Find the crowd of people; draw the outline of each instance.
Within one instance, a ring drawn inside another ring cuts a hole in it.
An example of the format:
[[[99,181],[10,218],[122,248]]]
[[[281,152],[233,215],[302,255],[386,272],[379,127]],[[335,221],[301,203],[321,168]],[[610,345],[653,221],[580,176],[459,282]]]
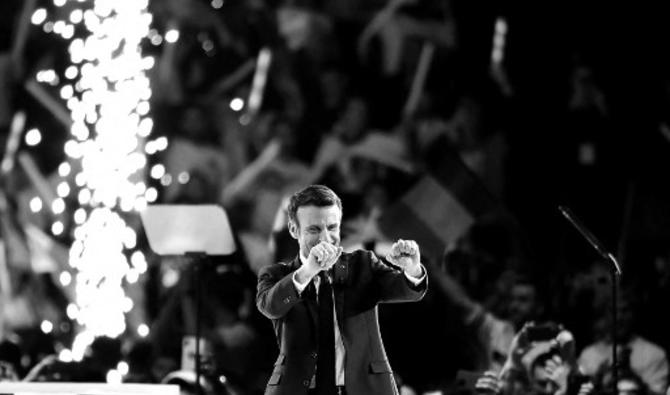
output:
[[[529,2],[510,4],[453,0],[328,1],[198,0],[150,0],[153,38],[142,43],[143,53],[156,59],[150,71],[153,136],[167,136],[168,149],[148,158],[148,167],[163,163],[167,176],[146,181],[159,190],[158,204],[218,204],[226,210],[237,248],[234,254],[197,262],[191,257],[162,257],[152,253],[138,226],[140,248],[148,255],[148,270],[131,292],[140,295],[131,327],[146,321],[150,329],[147,338],[130,331],[117,339],[97,337],[83,361],[65,362],[55,357],[77,327],[64,312],[68,299],[50,274],[30,272],[29,249],[16,248],[15,234],[25,238],[26,191],[34,187],[17,166],[11,175],[3,173],[0,206],[5,263],[12,290],[1,280],[3,321],[0,370],[5,380],[42,381],[104,381],[121,360],[128,364],[124,382],[175,383],[193,391],[191,340],[201,325],[204,364],[201,384],[209,393],[262,394],[279,351],[271,323],[255,307],[257,275],[265,266],[294,260],[299,250],[288,229],[287,198],[304,186],[324,183],[343,199],[342,244],[346,252],[364,248],[383,256],[398,235],[419,241],[428,278],[428,292],[419,303],[380,306],[381,331],[401,394],[465,393],[612,394],[614,377],[618,394],[663,395],[668,391],[669,320],[664,306],[670,295],[670,190],[663,174],[670,163],[670,82],[666,28],[659,10],[635,11],[570,2],[552,5]],[[27,36],[23,58],[10,50],[15,26],[25,1],[3,2],[0,65],[0,129],[5,153],[14,113],[23,110],[48,142],[35,160],[47,177],[63,159],[62,144],[68,132],[21,86],[41,68],[66,69],[67,46],[34,25]],[[620,260],[624,275],[613,277],[611,263],[601,259],[555,209],[561,203],[573,208]],[[42,313],[64,321],[54,333],[42,333]],[[53,239],[66,249],[73,236],[67,229]],[[612,322],[613,286],[619,286],[617,322]],[[36,4],[57,13],[60,6],[38,0]],[[617,367],[612,367],[613,337],[618,349]],[[179,30],[178,40],[163,39],[170,30]],[[620,19],[640,29],[620,30]]]

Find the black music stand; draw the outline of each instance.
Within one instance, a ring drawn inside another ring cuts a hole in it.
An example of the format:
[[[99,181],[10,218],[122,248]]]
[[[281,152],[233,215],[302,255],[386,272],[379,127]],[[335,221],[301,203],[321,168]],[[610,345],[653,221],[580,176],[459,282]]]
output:
[[[558,209],[563,215],[579,232],[597,252],[603,259],[611,263],[610,271],[611,275],[612,299],[612,325],[611,329],[612,343],[612,368],[613,394],[617,394],[618,390],[618,370],[617,335],[617,297],[618,280],[622,273],[621,268],[617,260],[612,253],[608,252],[601,243],[583,224],[572,212],[570,209],[564,206],[559,206]]]
[[[192,262],[195,299],[196,299],[195,360],[196,385],[200,395],[202,391],[200,384],[201,368],[200,354],[201,322],[200,270],[201,262],[206,262],[211,255],[228,255],[237,251],[231,228],[226,214],[222,207],[213,204],[203,205],[180,205],[158,204],[148,206],[140,214],[150,248],[157,254],[163,256],[182,256],[189,257]]]

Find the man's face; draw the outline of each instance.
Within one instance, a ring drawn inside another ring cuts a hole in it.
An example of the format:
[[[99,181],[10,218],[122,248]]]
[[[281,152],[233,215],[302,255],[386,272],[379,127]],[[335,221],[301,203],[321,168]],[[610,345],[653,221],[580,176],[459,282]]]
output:
[[[528,320],[532,320],[536,310],[536,293],[533,286],[525,284],[517,284],[512,287],[510,294],[510,300],[508,308],[509,314],[509,319],[518,327]]]
[[[289,221],[289,231],[293,237],[298,241],[301,255],[307,258],[312,247],[323,241],[339,246],[340,240],[340,229],[342,214],[340,208],[336,205],[323,207],[309,206],[302,206],[298,208],[296,215],[297,223]]]

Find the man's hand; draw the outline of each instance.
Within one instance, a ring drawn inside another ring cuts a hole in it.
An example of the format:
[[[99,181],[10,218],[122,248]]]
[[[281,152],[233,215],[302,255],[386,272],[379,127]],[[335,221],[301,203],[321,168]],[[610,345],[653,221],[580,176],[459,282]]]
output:
[[[343,248],[324,241],[322,241],[311,248],[311,249],[307,258],[307,264],[300,267],[297,272],[297,279],[301,284],[309,281],[320,272],[329,270],[336,262],[340,256],[343,250]]]
[[[422,270],[420,264],[420,253],[418,245],[414,240],[404,240],[400,239],[392,245],[390,254],[386,256],[387,261],[400,268],[407,274],[413,277],[420,277],[422,274]]]
[[[308,264],[318,269],[317,272],[330,269],[335,263],[341,254],[343,249],[343,248],[324,241],[323,241],[311,248],[308,258]]]
[[[485,371],[477,380],[475,384],[475,392],[480,395],[489,394],[499,394],[502,389],[502,383],[498,375],[495,371]]]
[[[570,368],[562,358],[558,355],[554,355],[552,358],[548,359],[545,363],[544,369],[548,374],[550,379],[557,385],[557,389],[554,395],[562,395],[567,394],[568,386],[568,377],[571,372]]]

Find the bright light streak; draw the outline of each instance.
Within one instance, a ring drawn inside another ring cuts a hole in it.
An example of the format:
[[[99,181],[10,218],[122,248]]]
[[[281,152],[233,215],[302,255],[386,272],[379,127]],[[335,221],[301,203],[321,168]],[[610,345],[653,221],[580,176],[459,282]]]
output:
[[[29,130],[26,134],[25,139],[27,145],[31,146],[35,146],[41,142],[42,138],[41,134],[39,130],[35,128]]]
[[[169,43],[174,43],[178,41],[179,37],[180,34],[178,30],[172,29],[170,30],[168,30],[165,35],[165,40]]]
[[[144,337],[148,336],[150,332],[149,327],[145,324],[140,324],[137,329],[137,332],[139,336]]]
[[[136,199],[134,205],[134,210],[139,212],[144,211],[147,207],[148,203],[146,199],[144,197],[140,197]]]
[[[129,371],[129,367],[128,363],[124,361],[120,361],[117,365],[117,371],[122,375],[127,375]]]
[[[72,62],[76,64],[83,62],[83,56],[84,40],[78,38],[71,41],[68,51],[69,51]],[[82,67],[81,73],[84,74],[84,70]]]
[[[165,174],[166,170],[164,165],[160,164],[155,164],[151,169],[150,173],[151,177],[155,179],[159,179]]]
[[[82,122],[74,121],[71,127],[71,134],[76,137],[79,141],[82,141],[88,139],[90,135],[90,132],[88,128],[84,122]]]
[[[501,35],[505,35],[507,32],[507,23],[505,19],[503,18],[497,18],[496,22],[495,23],[495,31]]]
[[[148,36],[150,41],[154,46],[158,46],[162,43],[163,39],[163,38],[155,29],[151,29],[149,32]]]
[[[161,279],[161,284],[162,284],[164,288],[170,288],[176,285],[179,280],[180,276],[179,272],[177,270],[173,269],[167,269],[163,275]]]
[[[250,117],[254,116],[259,110],[261,106],[268,73],[272,58],[272,52],[267,48],[261,49],[257,58],[256,69],[252,82],[252,86],[248,101],[248,111],[246,115]]]
[[[146,143],[145,148],[145,152],[150,155],[152,155],[156,153],[157,151],[155,142],[151,141],[150,141]]]
[[[61,350],[58,356],[58,358],[61,362],[65,362],[68,363],[73,361],[72,352],[72,351],[68,349],[64,349],[62,350]]]
[[[88,10],[84,11],[84,21],[85,25],[89,31],[95,31],[100,25],[100,20],[96,14],[91,10]]]
[[[58,236],[62,234],[64,230],[64,226],[62,222],[61,221],[57,221],[53,223],[51,227],[51,232],[56,236]]]
[[[78,187],[82,187],[85,186],[86,182],[84,174],[80,173],[77,173],[75,176],[75,183]]]
[[[70,248],[70,264],[75,271],[74,283],[76,302],[67,308],[68,316],[80,324],[72,346],[72,359],[81,360],[86,349],[97,336],[117,337],[126,330],[125,316],[133,307],[133,301],[125,295],[124,284],[126,280],[138,280],[140,274],[146,272],[146,262],[143,255],[132,252],[137,246],[137,235],[125,222],[119,212],[135,210],[147,204],[145,139],[150,137],[154,122],[149,118],[151,91],[146,71],[154,67],[155,59],[141,55],[140,42],[148,36],[152,16],[147,12],[148,0],[94,0],[93,7],[70,3],[75,9],[69,13],[69,22],[76,24],[82,22],[89,33],[87,37],[72,39],[68,49],[72,65],[66,69],[65,77],[74,81],[61,90],[61,96],[67,100],[73,122],[70,131],[71,136],[63,148],[70,159],[81,162],[73,181],[79,190],[74,192],[80,206],[74,213],[73,243]],[[118,369],[108,372],[107,382],[120,382],[124,367]],[[57,33],[67,35],[70,24],[58,21]],[[135,260],[132,269],[126,257],[128,251]],[[156,148],[168,147],[166,140],[156,144]],[[69,175],[72,169],[68,167],[61,172]]]
[[[160,151],[167,149],[168,145],[168,141],[166,137],[165,136],[161,136],[155,140],[157,150]]]
[[[52,332],[53,328],[53,323],[47,320],[43,320],[41,323],[40,328],[41,329],[43,333],[47,334]]]
[[[74,26],[70,24],[66,24],[62,30],[61,32],[61,36],[65,39],[69,39],[73,37],[74,35]]]
[[[37,213],[41,210],[43,206],[42,201],[39,197],[33,197],[30,201],[29,203],[30,209],[33,213]]]
[[[155,58],[151,56],[146,56],[148,57],[144,57],[142,61],[143,63],[143,67],[145,70],[149,70],[153,68],[155,64]]]
[[[82,224],[86,221],[87,217],[87,215],[86,210],[80,207],[75,211],[74,216],[74,220],[77,225],[81,225]]]
[[[95,0],[94,10],[95,14],[103,18],[107,18],[112,12],[113,10],[110,1],[98,0],[96,2]]]
[[[158,192],[155,188],[151,187],[150,189],[149,187],[145,193],[145,199],[148,201],[146,202],[152,203],[156,201],[158,197]]]
[[[493,43],[491,55],[491,63],[498,65],[503,62],[506,42],[506,36],[508,28],[506,20],[502,17],[498,17],[495,22]]]
[[[158,35],[154,35],[150,40],[153,45],[158,46],[163,42],[163,40],[162,36]]]
[[[72,303],[68,305],[66,309],[66,313],[69,318],[73,320],[77,319],[77,318],[79,311],[79,310],[75,304]]]
[[[46,19],[47,15],[47,13],[46,9],[42,8],[37,8],[33,13],[31,19],[31,23],[35,25],[39,25],[43,23]]]
[[[69,18],[70,22],[77,24],[83,21],[83,11],[80,9],[76,9],[72,11]]]
[[[69,272],[65,271],[63,271],[59,276],[59,280],[62,286],[67,286],[71,284],[72,278],[71,274]]]
[[[234,111],[239,111],[243,108],[244,104],[244,101],[240,98],[234,98],[230,103],[230,108]]]
[[[61,198],[56,198],[52,203],[52,209],[53,213],[58,214],[60,214],[64,212],[66,207],[65,208],[65,203],[63,199]]]
[[[65,29],[66,23],[63,21],[59,20],[54,23],[53,28],[54,33],[58,34],[62,34]]]
[[[82,332],[78,334],[74,340],[72,348],[72,359],[75,361],[81,361],[83,358],[87,348],[94,340],[94,336],[89,332]]]
[[[66,78],[71,79],[72,79],[76,78],[79,72],[76,66],[72,65],[73,66],[69,66],[65,71],[65,74]]]
[[[65,162],[64,162],[60,164],[58,168],[58,172],[61,177],[65,177],[69,175],[71,171],[71,167],[69,163]]]
[[[39,82],[47,83],[51,85],[54,85],[59,83],[59,79],[57,75],[53,69],[48,69],[46,70],[42,70],[37,72],[36,76],[36,80]]]
[[[70,85],[66,85],[62,87],[60,91],[60,95],[62,99],[66,100],[72,97],[74,93],[74,90],[72,86]]]
[[[124,231],[123,238],[123,242],[127,249],[131,249],[135,247],[137,238],[135,231],[131,228],[130,227],[126,227]]]
[[[135,251],[131,256],[131,262],[133,266],[139,273],[143,273],[146,272],[147,268],[147,264],[146,259],[144,255],[141,251]]]
[[[136,109],[136,110],[138,114],[143,116],[148,114],[150,109],[149,107],[149,103],[145,101],[141,101],[138,105]]]
[[[202,47],[205,52],[208,53],[214,49],[214,44],[212,40],[206,40],[202,43]]]
[[[147,188],[145,183],[141,182],[140,182],[135,185],[137,196],[143,195]]]
[[[82,189],[79,191],[78,198],[78,202],[82,205],[87,205],[91,200],[91,191],[88,189]]]
[[[122,307],[123,309],[126,313],[132,310],[134,303],[131,298],[127,297],[126,296],[123,300],[123,305]]]
[[[68,99],[66,103],[66,107],[71,111],[75,111],[76,110],[78,105],[78,101],[72,97]]]
[[[140,273],[136,270],[131,268],[126,274],[126,280],[129,284],[133,284],[137,282],[139,278]]]
[[[190,178],[190,176],[188,172],[181,172],[178,176],[178,182],[181,184],[185,184],[189,182]]]
[[[76,159],[80,158],[82,154],[81,149],[81,147],[78,142],[77,142],[73,140],[68,140],[64,145],[64,152],[69,156],[72,158]]]
[[[118,370],[114,369],[113,369],[109,371],[108,372],[106,376],[106,382],[110,384],[119,384],[121,383],[123,378],[121,374]]]
[[[69,194],[71,190],[69,184],[65,181],[63,181],[57,185],[57,193],[59,197],[63,198],[69,195]]]

